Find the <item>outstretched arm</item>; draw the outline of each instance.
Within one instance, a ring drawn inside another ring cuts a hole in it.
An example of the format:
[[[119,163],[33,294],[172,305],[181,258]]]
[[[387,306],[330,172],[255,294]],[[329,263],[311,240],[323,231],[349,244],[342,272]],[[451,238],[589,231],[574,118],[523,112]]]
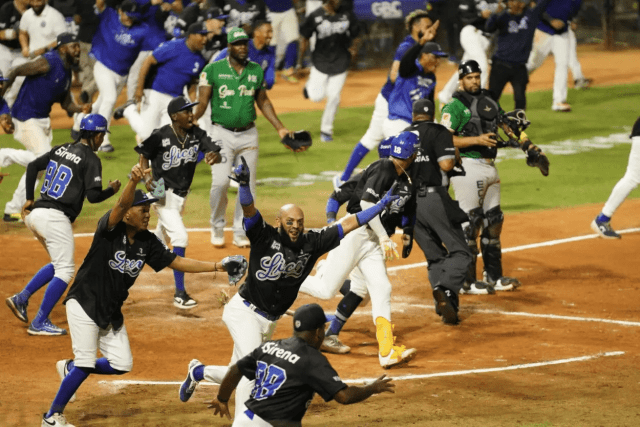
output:
[[[8,76],[4,76],[9,80],[4,84],[2,93],[0,95],[4,95],[8,90],[18,76],[28,76],[40,74],[44,74],[50,70],[50,66],[45,57],[40,57],[35,59],[10,70]]]
[[[394,393],[395,384],[391,384],[392,378],[385,378],[385,374],[381,376],[372,383],[362,387],[354,386],[349,386],[346,388],[341,390],[334,395],[334,398],[338,403],[346,405],[360,402],[368,398],[373,395],[385,392]]]
[[[345,236],[352,231],[369,222],[383,211],[388,204],[399,198],[399,196],[393,194],[397,185],[395,182],[394,184],[381,200],[371,207],[351,216],[346,217],[337,225],[342,227],[343,232],[343,236]]]
[[[238,384],[243,376],[236,363],[234,365],[230,367],[220,385],[217,397],[210,401],[205,402],[208,406],[208,408],[214,410],[214,415],[220,414],[220,418],[226,416],[230,421],[232,418],[228,406],[228,402],[232,393],[236,389]]]
[[[232,170],[236,177],[230,177],[239,184],[238,196],[243,210],[243,214],[244,218],[253,218],[258,212],[255,207],[252,194],[251,194],[249,185],[250,179],[250,171],[245,159],[241,155],[241,164]]]

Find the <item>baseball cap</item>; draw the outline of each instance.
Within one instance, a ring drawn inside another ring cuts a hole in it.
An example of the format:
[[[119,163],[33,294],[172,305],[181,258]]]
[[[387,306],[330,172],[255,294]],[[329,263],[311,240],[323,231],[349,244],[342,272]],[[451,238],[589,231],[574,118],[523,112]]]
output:
[[[78,42],[77,37],[76,35],[70,32],[63,32],[57,36],[57,43],[55,48],[57,48],[65,44]]]
[[[433,102],[428,99],[419,99],[413,103],[412,110],[412,114],[427,114],[433,116],[435,109]]]
[[[138,5],[135,1],[131,0],[124,0],[119,7],[120,10],[131,18],[139,20],[141,19],[141,15],[138,9]]]
[[[421,54],[430,53],[438,57],[444,57],[449,56],[444,52],[439,44],[434,42],[428,42],[422,47],[421,52]]]
[[[229,15],[227,15],[223,14],[221,9],[218,7],[211,7],[204,12],[203,17],[205,20],[212,19],[224,20],[224,19],[228,18]]]
[[[172,99],[168,105],[167,111],[169,115],[171,115],[183,110],[190,108],[199,103],[200,102],[192,102],[184,96],[179,96]]]
[[[248,41],[249,39],[248,35],[246,33],[242,28],[235,27],[231,29],[230,29],[227,35],[227,41],[230,45],[231,44],[243,41]]]
[[[197,34],[201,34],[205,35],[209,32],[204,21],[200,21],[192,24],[188,27],[187,33],[187,37],[188,35]]]
[[[137,189],[136,191],[135,189],[134,200],[131,206],[136,206],[148,203],[153,203],[159,200],[159,199],[151,197],[146,193],[139,189]]]
[[[316,330],[324,325],[328,321],[322,308],[322,307],[315,303],[304,305],[296,310],[293,317],[294,330],[299,332]]]

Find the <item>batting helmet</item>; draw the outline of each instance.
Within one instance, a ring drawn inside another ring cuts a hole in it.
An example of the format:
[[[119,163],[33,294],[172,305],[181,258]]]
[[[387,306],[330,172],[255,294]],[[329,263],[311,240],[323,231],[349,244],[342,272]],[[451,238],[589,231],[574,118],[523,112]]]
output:
[[[100,114],[88,114],[81,120],[80,127],[80,131],[105,132],[109,132],[107,128],[108,124],[107,120]]]
[[[391,144],[394,138],[395,137],[388,137],[381,142],[378,147],[379,158],[386,158],[390,156]]]
[[[480,73],[482,72],[477,61],[473,60],[468,60],[460,63],[458,69],[459,79],[460,79],[469,74],[474,73]]]
[[[401,159],[408,159],[414,154],[416,146],[418,143],[418,136],[416,133],[409,131],[404,131],[398,135],[392,140],[390,150],[390,156]]]

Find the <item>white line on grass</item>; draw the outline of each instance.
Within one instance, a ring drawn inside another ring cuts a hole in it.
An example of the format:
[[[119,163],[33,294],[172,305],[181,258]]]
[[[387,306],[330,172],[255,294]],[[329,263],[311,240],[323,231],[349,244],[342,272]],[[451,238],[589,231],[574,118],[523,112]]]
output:
[[[622,351],[614,351],[579,357],[531,363],[501,367],[456,371],[443,372],[426,374],[414,374],[398,376],[392,376],[394,381],[421,379],[440,377],[456,376],[506,371],[524,369],[586,361],[604,357],[620,356],[626,353]],[[181,385],[182,381],[154,381],[132,380],[116,380],[112,381],[102,380],[98,383],[114,386],[143,385]],[[357,379],[349,379],[343,381],[349,384],[368,382],[374,381],[377,378],[361,378]],[[209,386],[218,386],[218,384],[207,382],[201,382],[200,385]]]

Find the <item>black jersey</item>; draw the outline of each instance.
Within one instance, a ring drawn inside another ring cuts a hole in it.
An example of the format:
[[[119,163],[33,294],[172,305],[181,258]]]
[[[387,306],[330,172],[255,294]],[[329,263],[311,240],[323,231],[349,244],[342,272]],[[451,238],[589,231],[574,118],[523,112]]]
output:
[[[15,7],[14,2],[12,1],[3,4],[0,8],[0,30],[15,29],[15,39],[7,40],[0,40],[0,44],[1,44],[11,49],[20,49],[21,47],[18,37],[19,30],[18,26],[22,15]]]
[[[323,7],[320,7],[305,19],[300,28],[300,34],[309,40],[315,32],[316,36],[315,48],[312,54],[313,66],[324,74],[333,75],[343,73],[348,69],[351,59],[351,55],[348,49],[353,39],[358,36],[360,28],[355,16],[350,11],[341,11],[329,16]]]
[[[199,152],[220,151],[220,147],[214,143],[204,130],[194,125],[186,135],[184,142],[180,142],[171,125],[166,125],[153,131],[151,135],[139,145],[135,147],[135,151],[150,160],[154,180],[164,179],[166,187],[173,189],[176,194],[183,196],[187,194],[194,176]]]
[[[111,209],[100,219],[90,248],[65,299],[65,303],[70,299],[76,299],[87,314],[100,328],[105,329],[111,324],[116,331],[124,322],[121,308],[129,293],[129,288],[133,285],[145,263],[152,267],[156,272],[162,270],[173,262],[177,256],[160,242],[156,236],[147,230],[137,233],[134,237],[134,244],[129,244],[126,232],[126,224],[121,221],[112,230],[107,229]]]
[[[250,410],[267,422],[299,423],[303,417],[316,392],[326,401],[332,400],[335,394],[347,387],[324,355],[301,339],[296,337],[291,337],[283,340],[266,342],[236,363],[242,374],[250,380],[256,380],[250,399],[244,403]]]
[[[363,172],[353,175],[337,189],[332,193],[330,197],[334,199],[338,202],[340,206],[349,201],[353,195],[358,184],[358,183],[363,175]]]
[[[39,199],[34,203],[34,208],[53,208],[61,211],[73,222],[80,213],[82,209],[87,190],[96,187],[102,190],[102,172],[100,160],[90,147],[80,142],[73,142],[54,147],[50,152],[43,155],[35,161],[41,164],[46,164],[44,177]]]
[[[415,184],[416,188],[423,186],[431,187],[444,186],[448,185],[448,179],[445,173],[441,169],[438,163],[440,161],[450,159],[455,159],[455,149],[453,143],[453,136],[445,126],[431,122],[419,122],[412,125],[405,130],[415,131],[419,132],[420,149],[412,168],[412,178]]]
[[[295,247],[290,247],[285,245],[278,229],[264,222],[261,215],[255,224],[245,232],[251,244],[248,273],[247,278],[239,290],[240,296],[271,316],[281,316],[290,308],[297,296],[300,287],[305,279],[310,273],[318,258],[340,244],[340,238],[337,226],[330,226],[318,231],[308,231],[298,237]]]
[[[263,0],[224,0],[224,4],[222,7],[224,14],[228,14],[227,23],[227,28],[236,27],[241,27],[248,24],[253,27],[256,21],[263,20],[267,20],[266,9],[266,5]]]

